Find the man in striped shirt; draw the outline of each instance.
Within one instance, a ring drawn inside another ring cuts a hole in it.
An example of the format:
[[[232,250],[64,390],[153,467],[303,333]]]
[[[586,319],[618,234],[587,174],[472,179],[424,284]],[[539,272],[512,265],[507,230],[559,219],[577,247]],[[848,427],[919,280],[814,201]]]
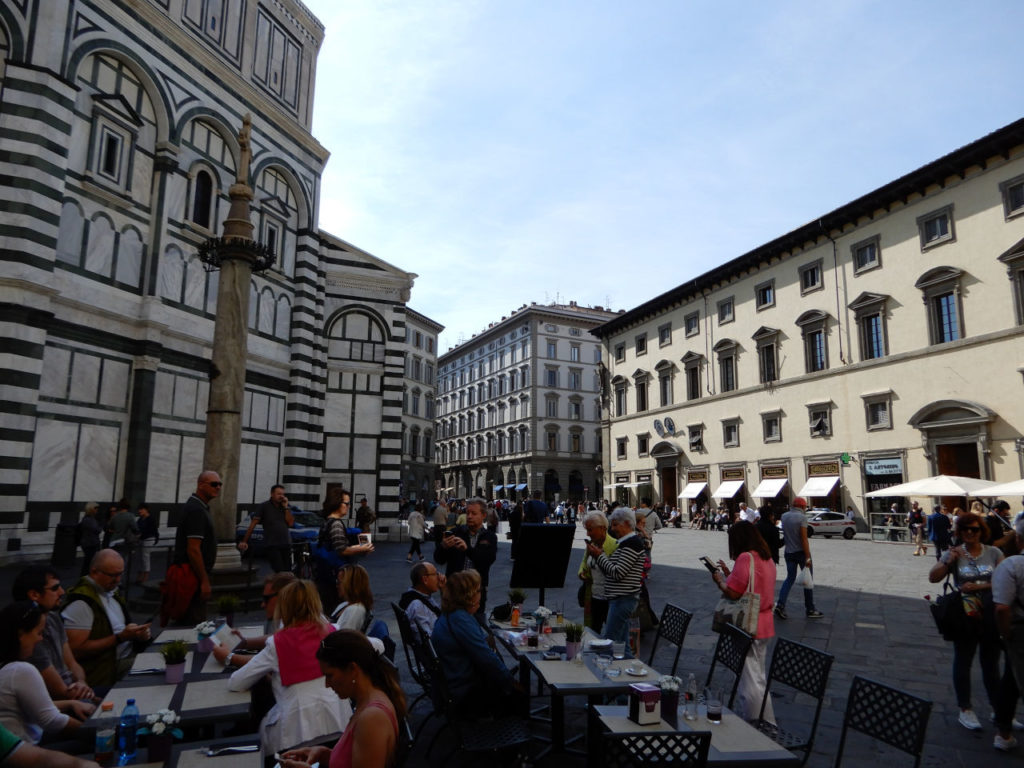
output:
[[[633,511],[624,507],[618,507],[609,516],[609,533],[618,540],[617,548],[610,557],[604,554],[603,550],[592,543],[587,544],[587,552],[593,567],[599,568],[605,577],[605,594],[608,600],[608,613],[603,636],[614,641],[626,642],[628,638],[629,620],[638,605],[645,551],[642,539],[635,533],[636,521]]]

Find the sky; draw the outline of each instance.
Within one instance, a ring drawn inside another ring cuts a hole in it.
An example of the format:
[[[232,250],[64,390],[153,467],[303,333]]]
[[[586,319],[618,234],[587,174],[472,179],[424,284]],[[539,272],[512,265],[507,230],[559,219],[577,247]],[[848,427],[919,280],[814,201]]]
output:
[[[1019,78],[1019,30],[1024,27],[1024,4],[1016,0],[964,1],[614,0],[302,0],[327,28],[318,61],[313,136],[332,153],[321,182],[320,227],[417,276],[408,306],[446,326],[438,347],[442,353],[525,303],[569,302],[627,309],[755,248],[1024,115]]]

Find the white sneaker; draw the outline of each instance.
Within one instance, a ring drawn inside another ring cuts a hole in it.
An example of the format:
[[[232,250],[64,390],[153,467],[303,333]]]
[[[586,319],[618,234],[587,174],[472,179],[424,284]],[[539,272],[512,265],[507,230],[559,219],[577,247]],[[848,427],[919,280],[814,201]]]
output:
[[[1012,721],[1011,725],[1014,730],[1024,730],[1024,723],[1015,717]],[[990,720],[994,725],[995,721],[995,713],[993,712],[990,716]]]
[[[981,731],[982,727],[976,715],[972,709],[961,710],[958,720],[962,726],[970,730]]]
[[[1012,734],[1009,738],[1005,739],[998,734],[996,734],[994,739],[993,746],[995,749],[1006,752],[1013,750],[1018,746],[1018,741]]]

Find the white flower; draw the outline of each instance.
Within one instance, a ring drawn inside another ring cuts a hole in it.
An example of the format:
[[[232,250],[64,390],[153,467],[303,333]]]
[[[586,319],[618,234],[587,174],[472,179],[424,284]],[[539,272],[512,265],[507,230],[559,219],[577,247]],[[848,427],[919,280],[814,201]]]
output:
[[[160,715],[155,713],[153,714],[147,715],[147,723],[152,725],[159,721]]]
[[[543,606],[538,606],[534,611],[534,616],[539,620],[545,620],[551,616],[552,614],[551,610]]]
[[[663,691],[676,692],[680,690],[682,682],[680,677],[668,675],[663,675],[658,679],[659,686]]]
[[[162,710],[161,718],[162,722],[169,725],[178,722],[181,717],[174,712],[170,710]]]
[[[216,629],[216,624],[212,621],[206,621],[199,624],[195,627],[195,631],[200,635],[211,635]]]
[[[162,722],[157,722],[152,725],[151,729],[153,734],[158,735],[162,734],[166,730],[166,725]]]

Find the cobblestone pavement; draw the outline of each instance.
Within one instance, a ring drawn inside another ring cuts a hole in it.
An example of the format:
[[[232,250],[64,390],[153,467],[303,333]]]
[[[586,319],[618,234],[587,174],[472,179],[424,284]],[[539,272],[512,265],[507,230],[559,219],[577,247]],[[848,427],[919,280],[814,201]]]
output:
[[[1021,765],[1024,746],[1012,755],[992,749],[994,730],[988,720],[991,711],[983,691],[977,661],[972,676],[975,708],[985,729],[977,734],[960,727],[951,682],[952,649],[936,632],[923,596],[942,587],[926,582],[933,557],[914,557],[909,545],[869,542],[860,534],[854,540],[812,538],[811,547],[815,565],[815,602],[826,618],[812,621],[803,617],[801,592],[795,589],[789,601],[789,621],[776,621],[777,634],[835,654],[814,751],[806,765],[816,768],[832,766],[851,678],[858,673],[934,701],[922,764],[936,767]],[[653,606],[658,613],[668,601],[694,612],[678,666],[682,675],[692,672],[703,682],[716,636],[710,631],[710,616],[719,594],[697,557],[728,560],[726,533],[664,528],[656,534],[650,585]],[[380,542],[375,552],[365,559],[376,600],[375,615],[388,621],[393,637],[399,637],[389,605],[408,585],[407,542]],[[911,765],[910,757],[854,734],[848,740],[846,766]],[[547,605],[563,602],[568,619],[579,619],[583,611],[576,606],[576,570],[582,556],[583,530],[578,528],[565,588],[547,591]],[[499,558],[491,572],[490,605],[502,602],[511,572],[509,543],[501,536]],[[775,706],[779,721],[810,719],[809,708],[784,697]],[[580,701],[571,700],[566,715],[570,734],[585,722]],[[0,594],[8,596],[17,565],[0,568]],[[540,766],[584,766],[584,760],[552,755]],[[654,667],[671,665],[671,646],[661,644]],[[420,702],[412,719],[414,727],[427,714],[430,704]],[[74,582],[78,569],[59,569],[66,587]],[[654,633],[647,633],[641,641],[641,656],[646,659]],[[404,675],[403,684],[414,697],[419,689]],[[162,575],[162,559],[154,562],[154,579]],[[418,755],[409,764],[414,767],[428,764]],[[424,555],[432,557],[433,544],[424,544]],[[445,754],[440,744],[432,760]],[[399,649],[400,668],[405,672],[404,659]],[[536,593],[530,589],[530,601],[536,604]]]

